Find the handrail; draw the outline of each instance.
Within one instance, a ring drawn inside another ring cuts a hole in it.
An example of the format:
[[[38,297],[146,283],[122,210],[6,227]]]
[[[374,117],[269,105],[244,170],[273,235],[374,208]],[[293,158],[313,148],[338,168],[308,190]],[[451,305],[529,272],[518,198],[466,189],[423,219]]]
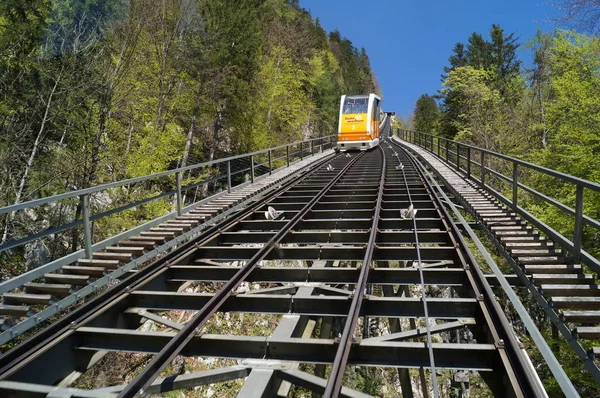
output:
[[[575,184],[579,184],[589,189],[600,192],[600,183],[597,183],[555,170],[538,165],[513,157],[475,146],[463,143],[443,137],[411,130],[399,129],[400,133],[418,134],[424,136],[435,138],[438,140],[450,142],[463,148],[468,148],[487,153],[496,157],[525,166],[532,169],[564,180]],[[412,140],[404,138],[404,135],[402,138],[426,148],[426,146]],[[455,154],[454,150],[450,152]]]
[[[584,214],[584,189],[600,193],[600,184],[528,162],[520,159],[456,141],[447,138],[410,130],[398,129],[398,136],[406,141],[411,142],[435,154],[436,150],[434,141],[437,141],[437,154],[441,159],[444,152],[446,162],[456,167],[457,170],[465,172],[468,178],[474,180],[483,188],[487,189],[516,212],[533,222],[567,251],[571,253],[575,264],[582,262],[592,267],[595,271],[600,273],[600,261],[582,249],[583,231],[584,224],[592,227],[600,231],[600,222]],[[534,218],[532,214],[518,204],[519,190],[527,193],[574,217],[573,239],[570,240],[540,220]],[[519,168],[532,170],[573,185],[576,190],[575,209],[526,185],[519,181]],[[506,196],[486,182],[486,174],[496,177],[512,186],[512,199]],[[491,157],[508,161],[512,168],[508,176],[486,165],[486,157]],[[480,168],[480,178],[475,177],[471,171],[472,164]],[[472,151],[478,152],[480,156],[478,162],[472,158]],[[466,157],[460,152],[466,149]]]
[[[311,142],[336,137],[338,135],[330,135],[328,136],[320,137],[292,143],[250,153],[223,158],[188,166],[140,177],[136,177],[83,189],[20,203],[0,208],[0,215],[13,212],[27,208],[36,207],[41,205],[58,201],[90,194],[108,189],[131,184],[188,171],[221,163],[263,154],[284,148],[296,146],[302,143]]]
[[[285,159],[284,166],[288,167],[294,162],[290,159],[301,160],[306,156],[315,153],[315,149],[323,151],[326,146],[332,147],[336,134],[314,138],[240,155],[232,156],[144,176],[127,179],[20,203],[0,208],[0,215],[12,213],[26,209],[74,198],[79,198],[81,202],[82,217],[78,219],[45,229],[22,238],[12,239],[0,245],[0,253],[5,251],[65,230],[75,228],[83,225],[83,241],[85,252],[85,257],[91,258],[93,244],[91,228],[91,223],[100,219],[171,195],[175,195],[174,201],[177,209],[177,214],[181,215],[183,204],[182,193],[208,183],[224,179],[227,183],[227,191],[231,193],[232,185],[232,176],[249,173],[253,183],[259,167],[264,166],[270,175],[273,171],[273,162],[277,162]],[[175,188],[171,190],[164,190],[158,194],[123,205],[107,211],[92,215],[89,210],[89,195],[106,190],[173,175],[175,176]],[[226,165],[227,172],[222,172],[182,187],[181,178],[184,172],[212,166],[221,164]],[[240,159],[248,159],[250,164],[238,170],[232,170],[231,162]],[[284,149],[282,156],[273,156],[273,152]],[[256,161],[255,157],[264,155],[265,161]]]

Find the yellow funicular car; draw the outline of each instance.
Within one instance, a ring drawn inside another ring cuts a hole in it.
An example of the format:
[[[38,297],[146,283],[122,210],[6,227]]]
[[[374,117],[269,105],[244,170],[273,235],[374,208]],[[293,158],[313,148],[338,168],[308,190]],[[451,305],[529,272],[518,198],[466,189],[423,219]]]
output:
[[[381,98],[374,94],[366,95],[343,95],[341,98],[337,148],[340,151],[345,151],[353,149],[363,150],[367,150],[378,145],[380,136]]]

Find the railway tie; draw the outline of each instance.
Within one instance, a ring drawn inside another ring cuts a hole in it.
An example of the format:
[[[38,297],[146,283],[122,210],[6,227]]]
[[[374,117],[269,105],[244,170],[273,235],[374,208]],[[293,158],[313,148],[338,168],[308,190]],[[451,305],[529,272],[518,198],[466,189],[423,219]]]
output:
[[[434,395],[440,394],[441,378],[468,381],[470,374],[481,378],[494,395],[544,397],[539,380],[495,299],[488,280],[470,254],[454,223],[416,165],[403,151],[393,151],[384,142],[379,149],[330,157],[309,171],[293,176],[262,196],[239,207],[225,199],[218,201],[219,209],[237,209],[218,218],[190,240],[111,287],[0,357],[0,395],[67,394],[84,397],[114,396],[131,397],[195,388],[226,381],[240,384],[239,395],[270,396],[289,393],[291,384],[310,390],[314,395],[364,397],[368,394],[351,389],[346,382],[351,366],[368,369],[378,367],[397,374],[404,398],[426,393],[433,387]],[[211,205],[132,238],[85,264],[68,265],[73,272],[47,272],[44,288],[28,280],[32,304],[13,302],[4,310],[16,314],[30,314],[34,301],[69,293],[110,267],[122,268],[123,255],[141,255],[155,239],[163,240],[191,232],[211,210]],[[102,365],[134,359],[149,358],[119,383],[97,386],[92,374]],[[183,375],[181,369],[207,359],[208,369],[194,369]],[[250,327],[240,320],[245,312],[252,315]],[[410,377],[408,368],[419,370],[419,379]]]
[[[498,249],[526,279],[531,286],[530,290],[553,324],[554,331],[560,331],[598,383],[600,383],[600,372],[596,358],[600,358],[600,347],[593,347],[588,350],[584,349],[582,343],[600,339],[600,288],[594,274],[587,273],[581,264],[575,264],[552,239],[545,236],[533,226],[474,182],[465,178],[454,170],[446,163],[431,153],[411,143],[394,137],[400,144],[419,156],[430,166],[453,192],[455,196],[481,224]]]

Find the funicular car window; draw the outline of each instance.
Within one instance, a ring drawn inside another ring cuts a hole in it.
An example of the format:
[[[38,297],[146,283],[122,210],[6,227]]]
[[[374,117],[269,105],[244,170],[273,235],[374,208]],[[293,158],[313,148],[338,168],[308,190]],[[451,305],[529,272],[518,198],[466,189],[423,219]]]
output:
[[[362,114],[367,113],[368,105],[368,98],[347,98],[344,104],[343,111],[344,114]]]

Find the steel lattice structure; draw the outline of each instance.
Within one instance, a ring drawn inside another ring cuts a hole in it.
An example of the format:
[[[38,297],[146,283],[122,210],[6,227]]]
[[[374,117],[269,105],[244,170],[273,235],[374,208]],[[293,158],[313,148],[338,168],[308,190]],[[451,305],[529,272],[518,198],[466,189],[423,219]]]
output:
[[[412,384],[408,369],[419,369],[422,382],[431,383],[435,395],[438,372],[478,372],[496,396],[543,396],[534,371],[501,310],[484,275],[470,253],[456,225],[410,155],[388,141],[374,150],[325,158],[321,165],[289,182],[209,228],[197,238],[142,269],[0,357],[0,391],[7,396],[46,396],[51,393],[82,397],[116,396],[130,397],[246,378],[238,396],[286,396],[293,384],[328,397],[339,396],[357,397],[365,394],[342,386],[348,366],[396,368],[404,397],[411,397],[418,386]],[[92,390],[68,388],[110,352],[151,353],[153,358],[129,384]],[[239,330],[215,333],[218,314],[246,313],[281,317],[276,328],[266,335],[245,335]],[[210,357],[235,360],[231,365],[173,377],[173,363],[182,357]],[[467,329],[474,337],[468,341],[448,337],[449,332]],[[185,324],[174,317],[184,311],[194,313]],[[149,320],[161,330],[151,332],[140,327]],[[269,206],[282,214],[265,216]]]

